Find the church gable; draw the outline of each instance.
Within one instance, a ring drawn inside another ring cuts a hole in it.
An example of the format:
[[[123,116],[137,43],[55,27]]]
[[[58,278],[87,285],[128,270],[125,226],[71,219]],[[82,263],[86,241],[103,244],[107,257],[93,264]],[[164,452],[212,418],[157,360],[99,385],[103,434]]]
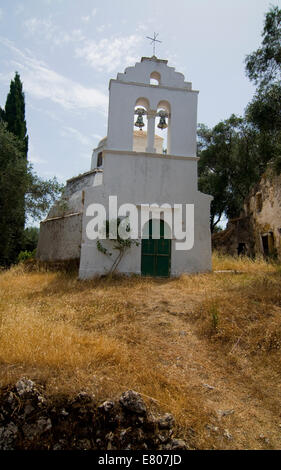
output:
[[[183,74],[175,71],[175,68],[167,65],[168,60],[161,60],[154,57],[150,58],[143,57],[140,62],[136,63],[134,67],[127,67],[124,73],[119,73],[117,76],[117,81],[147,84],[147,85],[151,84],[151,79],[156,79],[160,86],[186,89],[191,90],[192,87],[190,82],[186,82]]]

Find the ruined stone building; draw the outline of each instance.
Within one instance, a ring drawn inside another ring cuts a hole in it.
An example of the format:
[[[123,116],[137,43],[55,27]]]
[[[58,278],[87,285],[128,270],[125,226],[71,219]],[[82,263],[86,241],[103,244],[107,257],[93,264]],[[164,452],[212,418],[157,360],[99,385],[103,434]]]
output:
[[[244,254],[251,256],[262,255],[266,257],[271,256],[281,260],[281,175],[274,175],[269,169],[262,177],[259,183],[253,187],[245,201],[240,217],[230,220],[227,225],[226,230],[217,233],[212,236],[212,247],[225,254],[237,255]]]

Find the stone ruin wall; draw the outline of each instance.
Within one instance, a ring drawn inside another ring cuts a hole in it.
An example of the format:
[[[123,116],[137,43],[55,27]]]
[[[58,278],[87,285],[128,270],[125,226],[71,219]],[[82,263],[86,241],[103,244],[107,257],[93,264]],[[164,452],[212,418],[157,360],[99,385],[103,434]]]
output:
[[[255,254],[263,254],[262,235],[272,234],[272,238],[269,236],[269,249],[273,255],[277,255],[280,260],[281,258],[281,175],[278,176],[270,175],[263,176],[260,182],[253,189],[245,202],[244,208],[246,215],[250,216],[252,223]]]
[[[249,256],[266,255],[272,256],[281,259],[281,176],[272,175],[269,171],[261,178],[261,181],[253,187],[245,201],[241,216],[235,219],[229,220],[226,230],[212,235],[212,248],[217,250],[223,254],[237,255],[239,246],[245,246],[244,254]],[[265,253],[263,238],[267,239],[268,249],[268,253]]]
[[[36,256],[41,261],[60,261],[78,259],[80,258],[82,231],[82,220],[84,204],[84,190],[86,187],[93,186],[96,174],[100,172],[99,170],[92,170],[69,180],[67,182],[62,198],[52,206],[46,219],[40,223],[40,232]]]

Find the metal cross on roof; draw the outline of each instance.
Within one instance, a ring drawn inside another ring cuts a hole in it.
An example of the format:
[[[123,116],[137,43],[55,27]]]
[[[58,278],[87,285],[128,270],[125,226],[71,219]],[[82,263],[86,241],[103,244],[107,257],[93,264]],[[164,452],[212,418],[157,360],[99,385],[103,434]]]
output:
[[[153,38],[151,37],[147,37],[149,36],[145,37],[150,40],[151,40],[151,44],[153,44],[153,54],[155,57],[155,52],[156,42],[161,43],[163,42],[157,39],[157,38],[159,34],[158,32],[157,35],[154,31],[154,36]]]

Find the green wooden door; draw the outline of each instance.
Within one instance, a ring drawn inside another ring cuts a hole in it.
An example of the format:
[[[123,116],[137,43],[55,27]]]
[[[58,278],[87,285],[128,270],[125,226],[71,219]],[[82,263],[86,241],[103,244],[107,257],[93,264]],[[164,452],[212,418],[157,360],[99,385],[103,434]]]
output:
[[[170,273],[171,245],[171,239],[164,239],[164,221],[160,219],[160,239],[152,239],[152,220],[149,221],[149,239],[142,239],[141,264],[141,269],[142,275],[149,276],[169,277]]]

